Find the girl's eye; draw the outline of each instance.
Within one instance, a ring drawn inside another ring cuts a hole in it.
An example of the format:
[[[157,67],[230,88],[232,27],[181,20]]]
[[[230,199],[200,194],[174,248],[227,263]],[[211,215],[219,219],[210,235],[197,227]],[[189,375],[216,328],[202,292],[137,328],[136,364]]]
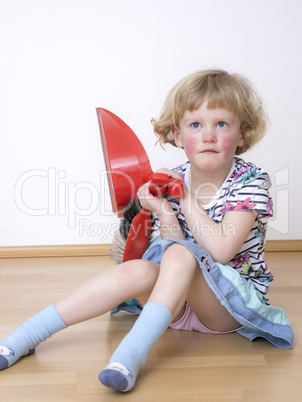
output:
[[[200,127],[200,123],[194,122],[193,124],[192,122],[192,126],[194,129],[198,129]]]
[[[217,125],[219,128],[225,128],[227,125],[228,124],[222,121],[220,122],[218,122]]]

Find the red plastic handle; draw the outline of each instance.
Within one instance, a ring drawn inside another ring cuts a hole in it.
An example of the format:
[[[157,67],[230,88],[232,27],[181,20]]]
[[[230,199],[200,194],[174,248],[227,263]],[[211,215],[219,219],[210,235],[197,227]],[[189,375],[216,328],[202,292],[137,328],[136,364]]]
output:
[[[151,215],[149,211],[143,208],[134,218],[129,232],[124,253],[123,262],[137,258],[141,258],[146,249],[152,224]],[[179,199],[184,197],[183,183],[182,180],[174,178],[162,173],[154,173],[151,179],[149,190],[151,194],[157,197],[168,195],[170,195],[175,198]]]
[[[149,188],[150,193],[154,196],[159,197],[169,195],[177,199],[183,198],[184,196],[183,184],[182,180],[174,178],[175,177],[170,177],[166,174],[162,173],[154,173],[151,179],[151,182]]]

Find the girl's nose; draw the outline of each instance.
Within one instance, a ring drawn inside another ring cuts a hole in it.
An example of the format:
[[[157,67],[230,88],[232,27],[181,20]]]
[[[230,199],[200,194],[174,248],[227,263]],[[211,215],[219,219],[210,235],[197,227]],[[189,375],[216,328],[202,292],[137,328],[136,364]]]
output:
[[[211,143],[216,141],[216,135],[215,130],[211,127],[204,127],[203,132],[203,142],[211,142]]]

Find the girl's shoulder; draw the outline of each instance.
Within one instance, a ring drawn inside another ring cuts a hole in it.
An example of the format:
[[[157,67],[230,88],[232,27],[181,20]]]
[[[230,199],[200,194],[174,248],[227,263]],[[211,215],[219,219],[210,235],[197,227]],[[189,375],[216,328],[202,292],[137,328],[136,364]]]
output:
[[[233,171],[226,182],[226,184],[222,192],[222,196],[224,197],[224,201],[227,206],[225,211],[242,210],[256,210],[264,215],[272,216],[273,212],[273,204],[269,193],[269,189],[271,186],[271,182],[268,173],[263,169],[258,167],[252,163],[248,162],[236,157],[235,160],[235,166]]]
[[[267,189],[271,187],[271,182],[268,173],[263,169],[250,162],[247,162],[240,158],[236,157],[234,159],[234,169],[230,175],[229,180],[234,183],[243,185],[247,185],[251,183],[256,184],[257,181],[259,185],[261,182],[262,184],[266,183],[265,188]]]

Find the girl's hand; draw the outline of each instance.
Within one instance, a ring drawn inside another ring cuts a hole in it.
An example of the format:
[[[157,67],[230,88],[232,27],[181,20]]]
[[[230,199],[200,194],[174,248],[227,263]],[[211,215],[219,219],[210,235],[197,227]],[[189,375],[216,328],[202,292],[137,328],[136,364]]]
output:
[[[184,239],[184,235],[181,228],[177,218],[168,200],[164,196],[160,197],[156,197],[151,194],[149,189],[151,181],[140,188],[137,194],[142,207],[156,214],[159,220],[160,226],[160,234],[162,239],[168,237],[171,239]],[[181,179],[181,176],[174,172],[167,169],[161,169],[155,173],[163,173],[169,176],[177,179]]]
[[[152,195],[149,188],[151,183],[151,181],[140,188],[137,194],[139,200],[142,207],[156,214],[159,220],[159,227],[161,238],[164,239],[168,237],[172,239],[184,240],[184,235],[181,228],[177,218],[169,202],[164,195],[160,197],[156,197]],[[167,169],[161,169],[155,173],[163,173],[169,176],[177,179],[181,179],[180,175]]]
[[[139,200],[142,207],[143,208],[156,214],[159,215],[166,212],[171,212],[172,209],[168,201],[164,198],[159,198],[152,195],[149,190],[150,182],[150,181],[144,185],[140,188],[137,194]]]
[[[138,193],[138,197],[140,201],[142,207],[157,214],[170,213],[172,209],[169,203],[166,199],[164,195],[162,196],[158,196],[152,195],[156,193],[154,193],[154,188],[151,189],[152,193],[150,191],[150,181],[143,186],[139,189]],[[164,174],[171,178],[180,180],[182,183],[182,179],[179,174],[165,168],[162,168],[154,173],[159,173]],[[155,181],[156,184],[156,178]]]

